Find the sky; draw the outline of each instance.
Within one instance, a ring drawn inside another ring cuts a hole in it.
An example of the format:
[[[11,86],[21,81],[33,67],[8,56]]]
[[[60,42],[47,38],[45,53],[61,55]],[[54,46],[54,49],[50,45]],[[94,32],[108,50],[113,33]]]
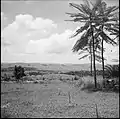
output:
[[[68,22],[64,21],[70,19],[70,17],[66,14],[64,13],[69,12],[73,12],[73,13],[77,12],[77,11],[69,6],[69,2],[76,3],[83,3],[83,1],[81,0],[77,1],[73,0],[60,0],[62,1],[56,0],[30,1],[24,0],[26,1],[19,1],[11,0],[13,1],[7,0],[8,1],[2,0],[1,3],[1,62],[7,62],[11,63],[16,62],[24,62],[28,63],[32,62],[47,63],[70,63],[75,64],[90,63],[89,58],[84,58],[86,59],[79,60],[80,55],[79,57],[78,53],[74,53],[72,52],[72,48],[74,45],[78,37],[70,39],[69,37],[75,32],[75,30],[83,25],[83,23],[78,23]],[[119,49],[118,47],[114,47],[110,45],[105,44],[105,46],[106,50],[104,55],[106,59],[105,63],[113,63],[115,59],[119,59]],[[119,4],[119,0],[104,0],[108,3],[108,7],[110,5],[117,5]],[[93,2],[96,0],[92,0]]]

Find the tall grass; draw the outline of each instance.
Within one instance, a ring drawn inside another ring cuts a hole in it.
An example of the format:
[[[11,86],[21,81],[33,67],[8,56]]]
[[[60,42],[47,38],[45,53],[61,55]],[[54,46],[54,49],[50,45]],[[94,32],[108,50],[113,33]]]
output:
[[[93,77],[87,76],[89,77],[83,77],[81,83],[82,81],[83,86],[82,86],[81,90],[94,91],[108,91],[119,92],[119,79],[117,78],[113,78],[110,80],[114,80],[114,85],[111,86],[111,84],[108,84],[107,81],[109,79],[104,79],[103,81],[102,77],[98,76],[100,77],[97,77],[97,89],[95,90],[94,82]],[[117,88],[116,86],[117,84]]]

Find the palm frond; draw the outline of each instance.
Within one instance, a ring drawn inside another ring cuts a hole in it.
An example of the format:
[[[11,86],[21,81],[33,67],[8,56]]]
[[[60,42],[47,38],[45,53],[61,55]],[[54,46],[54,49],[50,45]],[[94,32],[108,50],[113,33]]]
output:
[[[102,2],[102,0],[96,0],[96,3],[93,5],[92,3],[93,7],[93,11],[99,10],[98,9]]]
[[[82,9],[80,5],[73,3],[69,3],[70,6],[77,9],[78,10],[83,13],[86,14],[83,9]]]
[[[89,4],[88,0],[83,0],[84,4],[85,5],[89,8],[90,8],[90,4]]]
[[[72,38],[76,36],[85,30],[87,30],[89,27],[89,22],[85,22],[87,23],[82,27],[75,31],[77,32],[73,35],[70,37]]]
[[[84,19],[89,18],[89,17],[84,14],[80,13],[65,13],[71,16],[69,17],[77,17],[86,18]]]
[[[107,43],[114,45],[117,45],[117,43],[106,34],[103,32],[100,33],[101,36],[106,42]]]
[[[86,22],[86,20],[80,20],[79,18],[78,22]],[[70,21],[75,22],[74,19],[72,20],[63,20],[66,21]]]
[[[88,43],[88,39],[85,37],[83,37],[78,40],[77,41],[74,46],[72,50],[74,51],[72,52],[78,52],[78,51],[83,49],[87,44]]]
[[[73,18],[74,22],[84,22],[88,21],[88,18],[74,18],[74,20]]]
[[[98,44],[95,49],[96,52],[98,48],[99,51],[102,51],[102,49],[104,53],[105,51],[104,47],[103,49],[102,46],[99,44]]]
[[[105,68],[106,72],[107,70],[107,75],[110,77],[119,77],[119,65],[106,65]]]
[[[95,58],[98,62],[102,62],[102,57],[101,56],[96,54],[95,57]],[[104,60],[106,60],[105,57]]]
[[[114,17],[116,15],[114,14],[119,14],[119,12],[113,12],[115,13],[111,13],[107,16],[110,17]]]
[[[83,48],[85,49],[81,49],[83,50],[78,53],[80,55],[84,53],[86,53],[86,52],[88,48]]]
[[[89,56],[89,54],[88,54],[86,55],[85,55],[78,59],[80,60]]]
[[[90,39],[89,40],[89,36],[91,36],[91,28],[90,28],[79,38],[80,39],[76,41],[75,45],[74,45],[72,50],[74,51],[72,52],[76,52],[83,49],[86,45],[87,46]]]
[[[81,7],[87,15],[91,15],[92,13],[92,11],[88,6],[81,4]]]
[[[111,27],[108,27],[107,30],[109,31],[113,31],[119,34],[119,29],[118,29],[114,27],[115,28]]]
[[[78,53],[80,55],[86,52],[87,51],[82,51]]]
[[[108,27],[115,26],[116,26],[116,23],[110,23],[106,22],[105,24],[104,22],[104,26],[108,29],[110,28]]]
[[[112,12],[117,11],[115,10],[119,9],[119,6],[111,6],[113,7],[108,7],[105,11],[105,15],[107,16]]]

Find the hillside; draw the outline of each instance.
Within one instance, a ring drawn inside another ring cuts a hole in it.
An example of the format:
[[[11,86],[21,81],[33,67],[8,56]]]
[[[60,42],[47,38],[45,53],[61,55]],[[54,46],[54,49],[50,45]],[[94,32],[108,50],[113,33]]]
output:
[[[53,70],[58,71],[75,71],[86,70],[90,70],[90,64],[48,64],[34,63],[1,63],[1,70],[3,68],[14,67],[16,65],[20,65],[24,67],[28,67],[37,68],[39,70],[52,70],[55,71]],[[101,65],[99,64],[97,64],[96,67],[99,71],[101,69]]]

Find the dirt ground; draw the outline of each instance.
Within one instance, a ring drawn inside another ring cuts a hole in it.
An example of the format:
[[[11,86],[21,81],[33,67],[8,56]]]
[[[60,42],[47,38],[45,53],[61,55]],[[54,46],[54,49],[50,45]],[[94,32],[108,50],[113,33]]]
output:
[[[2,116],[6,115],[9,117],[19,118],[19,117],[23,118],[27,117],[28,118],[32,118],[36,117],[43,118],[57,118],[61,117],[68,118],[66,117],[87,118],[96,118],[96,111],[95,104],[97,104],[99,116],[103,118],[118,118],[119,116],[119,95],[118,93],[114,93],[96,92],[90,93],[83,91],[80,90],[80,88],[76,88],[71,84],[57,80],[52,80],[51,83],[47,84],[21,84],[5,83],[1,83],[1,106]],[[70,98],[69,100],[69,95],[67,94],[70,94]]]

